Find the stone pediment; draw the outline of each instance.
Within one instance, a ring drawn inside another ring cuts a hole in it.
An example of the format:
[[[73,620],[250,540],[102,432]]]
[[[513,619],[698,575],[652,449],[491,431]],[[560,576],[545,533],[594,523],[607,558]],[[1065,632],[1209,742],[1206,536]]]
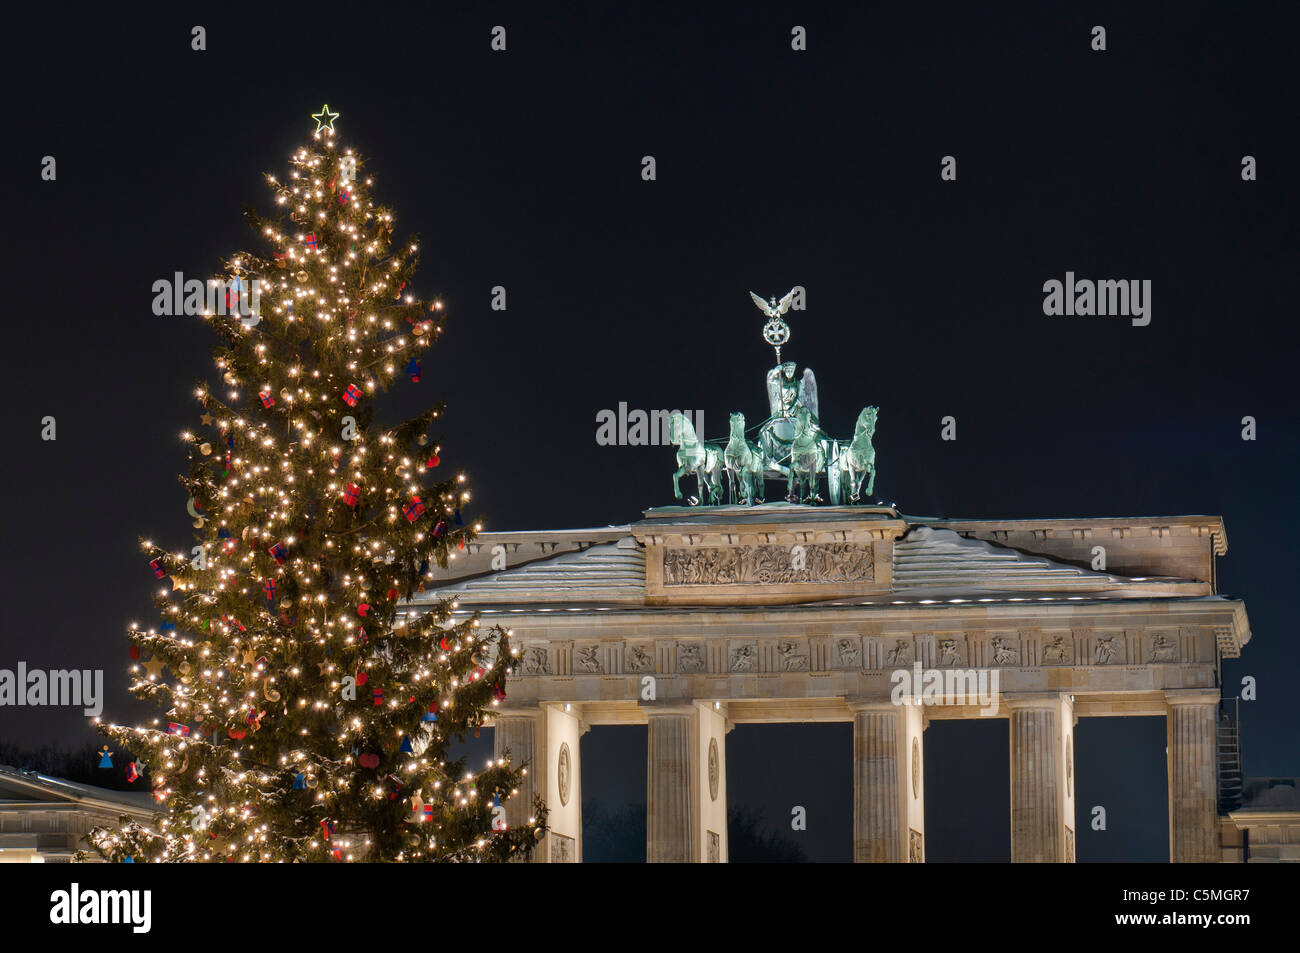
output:
[[[1058,593],[1064,598],[1139,598],[1211,595],[1210,587],[1204,580],[1165,576],[1131,577],[1032,552],[940,526],[918,524],[885,507],[822,508],[777,504],[760,507],[666,508],[651,511],[646,520],[606,535],[609,540],[439,586],[434,594],[452,596],[469,606],[526,607],[536,605],[602,606],[636,608],[648,606],[732,606],[909,602],[1016,601]],[[484,534],[482,548],[503,548]],[[523,534],[510,534],[516,548]],[[537,533],[544,552],[546,533]]]

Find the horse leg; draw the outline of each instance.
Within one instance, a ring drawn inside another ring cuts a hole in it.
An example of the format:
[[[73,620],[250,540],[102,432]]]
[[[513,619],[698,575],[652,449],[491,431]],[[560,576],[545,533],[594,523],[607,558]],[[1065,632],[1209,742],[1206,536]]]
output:
[[[876,473],[874,466],[871,467],[870,474],[870,478],[867,486],[866,493],[869,498],[873,494],[874,480]]]

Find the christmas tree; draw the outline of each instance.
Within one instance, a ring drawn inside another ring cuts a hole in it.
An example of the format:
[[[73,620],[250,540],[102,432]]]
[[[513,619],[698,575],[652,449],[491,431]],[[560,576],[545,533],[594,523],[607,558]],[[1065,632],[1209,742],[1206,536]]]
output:
[[[318,116],[313,143],[294,154],[288,182],[268,176],[281,217],[246,216],[273,258],[242,252],[225,263],[224,292],[203,317],[223,340],[214,352],[221,387],[197,387],[203,429],[183,435],[191,453],[185,488],[199,546],[177,555],[142,540],[151,571],[165,583],[155,599],[163,620],[158,628],[131,627],[132,692],[165,712],[149,726],[100,725],[100,731],[147,763],[160,813],[156,823],[93,831],[89,843],[108,860],[149,861],[495,861],[527,856],[544,830],[545,810],[539,799],[525,828],[507,829],[501,804],[516,791],[523,766],[496,759],[476,774],[447,759],[449,745],[477,728],[504,695],[512,658],[508,633],[457,613],[453,602],[408,602],[476,531],[460,517],[470,498],[465,476],[436,480],[440,448],[427,432],[442,413],[441,403],[394,427],[376,425],[374,399],[396,383],[421,379],[420,357],[441,333],[440,308],[412,296],[418,244],[395,241],[393,212],[373,202],[363,158],[338,144],[328,106]]]

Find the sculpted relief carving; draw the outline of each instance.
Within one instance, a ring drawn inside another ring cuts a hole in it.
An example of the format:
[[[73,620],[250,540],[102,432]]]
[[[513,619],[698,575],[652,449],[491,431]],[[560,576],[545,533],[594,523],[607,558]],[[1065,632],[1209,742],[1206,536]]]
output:
[[[561,805],[565,806],[569,802],[571,778],[571,761],[568,743],[561,743],[557,767],[557,783]]]
[[[700,673],[705,671],[705,665],[701,645],[697,643],[678,643],[677,650],[678,671],[682,673]]]
[[[1156,633],[1152,640],[1152,652],[1149,662],[1175,662],[1179,660],[1178,646],[1172,638],[1162,633]]]
[[[1019,665],[1020,657],[1019,647],[1010,640],[998,637],[991,640],[990,644],[993,652],[992,657],[993,663],[999,665]]]
[[[874,581],[874,552],[870,544],[842,543],[803,543],[800,558],[795,560],[790,546],[772,545],[665,549],[663,559],[663,581],[665,586],[774,584],[836,584]]]
[[[800,646],[794,642],[784,641],[779,644],[777,649],[782,671],[809,671],[809,659],[807,654],[800,654]]]
[[[732,647],[729,654],[728,671],[735,673],[750,673],[755,671],[756,665],[756,649],[751,643]]]
[[[641,673],[652,672],[654,668],[654,661],[651,647],[635,644],[628,647],[626,657],[627,670],[634,673]]]
[[[550,833],[551,842],[550,863],[575,863],[574,838],[564,835]]]
[[[599,646],[588,646],[579,650],[577,658],[578,667],[583,671],[591,673],[602,673],[602,668],[599,656]]]
[[[521,662],[521,673],[525,675],[547,675],[551,674],[549,658],[549,648],[545,646],[530,646],[525,649]]]
[[[1098,636],[1095,641],[1094,648],[1094,664],[1101,665],[1109,664],[1112,660],[1116,651],[1116,647],[1114,643],[1115,636]]]
[[[903,666],[910,665],[912,661],[912,649],[910,640],[898,639],[893,648],[889,649],[886,654],[886,662],[890,665]]]
[[[861,658],[861,644],[857,638],[842,638],[837,641],[838,664],[842,667],[859,667]]]
[[[1042,658],[1043,662],[1069,662],[1072,654],[1070,645],[1064,636],[1056,636],[1049,639],[1043,648]]]
[[[939,641],[939,649],[940,655],[939,666],[962,666],[966,664],[963,652],[963,648],[960,641],[954,638],[944,638]]]
[[[708,752],[708,761],[707,765],[710,799],[715,802],[718,796],[720,780],[720,766],[719,751],[716,739],[711,737]]]

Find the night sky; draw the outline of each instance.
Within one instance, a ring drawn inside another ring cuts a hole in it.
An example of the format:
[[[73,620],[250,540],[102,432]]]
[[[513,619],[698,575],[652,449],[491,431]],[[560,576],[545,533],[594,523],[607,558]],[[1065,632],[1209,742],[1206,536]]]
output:
[[[0,667],[104,668],[109,717],[153,716],[126,695],[127,623],[151,621],[154,580],[135,542],[141,534],[176,548],[191,546],[179,432],[198,423],[193,384],[210,376],[213,338],[196,318],[154,316],[151,283],[176,271],[208,278],[223,258],[254,243],[240,210],[272,205],[262,174],[283,174],[323,102],[339,112],[339,141],[365,155],[378,198],[396,209],[398,232],[422,239],[417,296],[441,296],[450,317],[417,385],[404,382],[380,414],[391,421],[446,398],[445,460],[469,472],[486,529],[554,529],[626,523],[671,500],[672,449],[596,445],[596,413],[617,407],[702,410],[708,437],[722,437],[730,410],[761,421],[771,353],[748,295],[808,289],[783,356],[816,370],[826,431],[848,435],[861,406],[879,405],[877,496],[914,515],[983,518],[1223,515],[1230,549],[1219,563],[1219,591],[1245,599],[1254,639],[1223,671],[1230,695],[1246,674],[1259,678],[1259,701],[1241,703],[1247,775],[1300,775],[1294,695],[1300,657],[1294,621],[1296,506],[1297,109],[1293,4],[1116,3],[995,5],[810,4],[698,12],[625,2],[381,13],[354,4],[142,13],[116,8],[72,16],[45,4],[9,32],[6,256],[3,560],[6,593]],[[728,738],[728,793],[815,860],[851,859],[851,726],[739,726]],[[1095,803],[1108,806],[1110,831],[1079,829],[1079,860],[1167,860],[1164,724],[1160,719],[1083,719],[1076,743],[1080,817]],[[1009,860],[1006,723],[933,723],[925,737],[930,860]],[[596,728],[582,740],[584,795],[615,811],[645,801],[645,731]],[[1152,319],[1044,316],[1042,284],[1066,275],[1152,281]],[[0,709],[0,740],[76,745],[96,739],[76,709]],[[789,831],[791,806],[808,807],[808,831]],[[495,24],[507,27],[507,52],[489,49]],[[956,417],[958,440],[940,440],[940,418]],[[956,157],[957,181],[940,181],[942,156]],[[1092,26],[1107,28],[1107,51],[1090,50]],[[207,28],[207,51],[190,50],[193,25]],[[57,418],[57,441],[40,440],[43,416]],[[1244,155],[1258,160],[1258,181],[1241,180]],[[806,27],[808,50],[791,51],[793,26]],[[495,285],[507,288],[507,311],[490,310]],[[44,155],[57,158],[57,180],[40,179]],[[1244,415],[1257,418],[1258,440],[1241,439]],[[656,157],[657,180],[641,180],[644,155]]]

